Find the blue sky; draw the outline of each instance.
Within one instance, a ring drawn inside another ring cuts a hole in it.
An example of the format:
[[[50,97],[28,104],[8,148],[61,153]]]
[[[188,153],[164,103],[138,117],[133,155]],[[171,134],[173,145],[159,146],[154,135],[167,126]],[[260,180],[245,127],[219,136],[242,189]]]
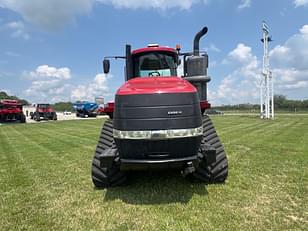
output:
[[[126,43],[132,44],[133,48],[145,47],[149,42],[173,47],[180,43],[183,51],[191,51],[194,34],[204,26],[208,26],[209,32],[201,42],[201,48],[209,53],[210,67],[208,72],[212,79],[209,85],[209,100],[214,104],[258,103],[259,99],[258,83],[260,79],[263,49],[260,39],[262,35],[261,27],[262,19],[267,22],[274,40],[270,45],[271,65],[275,80],[275,92],[296,99],[308,99],[308,0],[277,0],[273,1],[257,0],[150,0],[52,0],[0,0],[0,89],[35,102],[47,102],[83,100],[93,100],[97,96],[102,96],[111,101],[115,91],[124,81],[122,60],[111,62],[111,73],[107,76],[102,73],[102,58],[107,55],[123,55]]]

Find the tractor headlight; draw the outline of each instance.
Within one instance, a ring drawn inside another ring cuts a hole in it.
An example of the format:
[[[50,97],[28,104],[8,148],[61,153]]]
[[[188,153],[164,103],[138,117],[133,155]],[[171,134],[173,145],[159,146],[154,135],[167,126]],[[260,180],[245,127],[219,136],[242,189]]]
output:
[[[203,130],[202,125],[201,127],[186,129],[177,129],[161,130],[141,131],[121,131],[113,128],[113,132],[114,138],[121,139],[169,139],[180,138],[191,137],[202,136],[203,134]]]

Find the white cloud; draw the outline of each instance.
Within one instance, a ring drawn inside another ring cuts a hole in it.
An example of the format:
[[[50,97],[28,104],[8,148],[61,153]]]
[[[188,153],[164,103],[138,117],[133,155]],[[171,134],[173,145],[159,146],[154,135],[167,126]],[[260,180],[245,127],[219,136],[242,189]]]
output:
[[[25,78],[31,80],[31,86],[25,91],[25,95],[38,103],[41,102],[55,102],[59,97],[62,98],[68,97],[68,92],[71,86],[65,81],[71,78],[71,73],[70,69],[66,67],[60,68],[51,67],[47,65],[42,65],[37,67],[35,71],[28,72],[24,72],[23,75]]]
[[[292,36],[282,45],[278,45],[270,51],[271,62],[274,69],[273,72],[277,79],[277,84],[276,88],[282,91],[286,90],[297,89],[297,91],[307,91],[308,81],[308,65],[307,67],[308,59],[308,25],[304,25],[299,31],[300,32]],[[306,95],[308,96],[307,92]]]
[[[253,57],[252,53],[251,52],[251,47],[249,47],[242,43],[239,43],[235,49],[231,51],[228,55],[229,59],[233,60],[231,61],[236,61],[242,63],[250,62]]]
[[[308,25],[304,25],[300,30],[300,33],[304,36],[308,36]]]
[[[11,51],[7,51],[6,50],[5,55],[12,57],[21,57],[22,55],[18,53]]]
[[[16,74],[12,72],[1,70],[0,71],[0,79],[3,78],[15,76]],[[9,62],[3,62],[5,64]],[[0,63],[1,65],[1,61],[0,59]]]
[[[222,62],[222,64],[237,64],[237,65],[249,62],[254,58],[251,52],[251,47],[249,47],[242,43],[239,43],[235,49],[230,52],[229,53],[227,57]]]
[[[214,44],[212,43],[209,45],[210,46],[205,48],[207,52],[208,51],[213,51],[219,53],[222,51]]]
[[[251,5],[251,0],[241,0],[240,6],[239,4],[238,7],[239,10],[246,8],[249,8]]]
[[[299,31],[300,32],[292,36],[282,45],[278,45],[270,51],[271,63],[271,69],[273,73],[274,81],[275,85],[274,90],[276,94],[284,94],[291,98],[308,98],[308,25],[304,25]],[[251,102],[258,103],[259,97],[259,85],[261,77],[261,61],[252,53],[252,49],[241,42],[236,48],[229,53],[222,63],[227,64],[232,64],[236,68],[222,80],[217,88],[209,92],[209,98],[214,104],[233,104]]]
[[[22,38],[26,40],[30,39],[30,35],[26,32],[24,23],[21,21],[13,21],[6,24],[6,28],[7,28],[13,31],[11,34],[11,37],[16,38]]]
[[[115,7],[128,8],[135,8],[133,9],[142,8],[147,8],[162,9],[164,10],[172,8],[178,8],[186,10],[191,8],[192,4],[200,2],[206,3],[209,1],[191,0],[180,0],[182,1],[174,0],[98,0],[99,2],[107,4],[111,4],[115,6]]]
[[[29,73],[29,75],[32,79],[36,79],[41,80],[48,79],[61,80],[70,79],[71,77],[70,69],[66,67],[60,68],[50,67],[47,65],[40,65],[42,66],[38,66],[36,70]]]
[[[0,0],[0,7],[7,8],[20,14],[26,21],[36,25],[46,30],[57,30],[63,28],[67,23],[74,22],[76,16],[90,13],[93,6],[96,3],[112,5],[115,7],[133,9],[142,8],[149,9],[166,10],[172,8],[178,8],[184,10],[189,10],[194,3],[202,3],[206,4],[209,0],[180,0],[182,1],[175,0],[23,0],[25,1],[17,0]]]
[[[296,70],[303,71],[308,70],[308,65],[307,67],[308,59],[308,25],[304,25],[299,31],[300,32],[292,36],[282,45],[277,45],[274,49],[270,51],[271,62],[275,68],[279,68],[288,69],[295,68]]]
[[[55,30],[61,28],[66,24],[73,21],[76,15],[85,14],[89,13],[93,4],[93,0],[28,0],[24,1],[16,0],[0,0],[0,7],[7,8],[16,12],[20,14],[27,21],[34,24],[39,26],[44,29],[49,30]]]
[[[308,0],[294,0],[295,7],[306,6],[308,6]]]
[[[108,80],[113,76],[100,73],[95,76],[93,80],[86,84],[82,85],[74,85],[68,80],[72,79],[71,70],[67,67],[63,67],[59,68],[53,67],[46,65],[42,65],[37,67],[34,71],[25,71],[23,74],[23,78],[31,81],[31,84],[29,88],[25,90],[23,97],[30,99],[34,103],[52,103],[62,101],[72,101],[83,100],[94,101],[95,98],[101,96],[106,97],[110,96],[108,85]]]
[[[71,93],[71,97],[72,101],[78,101],[76,100],[87,101],[94,101],[95,97],[101,96],[105,97],[110,95],[109,89],[107,85],[107,80],[112,77],[110,76],[112,75],[108,75],[102,73],[98,74],[97,74],[93,80],[93,81],[86,85],[79,85],[73,89]]]
[[[282,92],[282,94],[284,90],[296,90],[299,92],[301,91],[306,92],[306,98],[308,95],[307,91],[308,87],[308,69],[306,70],[298,70],[293,67],[291,68],[277,68],[273,69],[274,76],[275,80],[276,89]]]
[[[252,102],[257,100],[258,94],[258,86],[260,75],[259,76],[260,69],[259,71],[260,65],[256,56],[252,54],[252,48],[242,43],[239,43],[235,49],[230,52],[227,57],[224,61],[225,64],[235,64],[235,69],[222,80],[216,90],[209,90],[209,101],[215,105],[224,104],[234,104]]]
[[[218,65],[217,61],[213,60],[210,60],[209,63],[209,68],[212,68]]]

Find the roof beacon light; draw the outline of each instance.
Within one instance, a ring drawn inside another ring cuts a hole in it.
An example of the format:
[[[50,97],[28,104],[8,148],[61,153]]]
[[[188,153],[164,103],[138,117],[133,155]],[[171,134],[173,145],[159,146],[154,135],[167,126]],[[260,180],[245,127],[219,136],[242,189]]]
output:
[[[153,44],[155,43],[151,44],[148,44],[148,47],[159,47],[159,44]]]

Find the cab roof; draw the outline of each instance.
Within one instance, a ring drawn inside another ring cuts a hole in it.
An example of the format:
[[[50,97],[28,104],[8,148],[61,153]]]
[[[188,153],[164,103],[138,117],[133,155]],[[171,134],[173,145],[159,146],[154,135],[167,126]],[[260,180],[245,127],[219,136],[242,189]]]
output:
[[[132,52],[133,55],[144,53],[151,52],[159,51],[166,52],[177,53],[177,51],[173,48],[161,46],[150,46],[152,47],[147,47],[134,50]]]

